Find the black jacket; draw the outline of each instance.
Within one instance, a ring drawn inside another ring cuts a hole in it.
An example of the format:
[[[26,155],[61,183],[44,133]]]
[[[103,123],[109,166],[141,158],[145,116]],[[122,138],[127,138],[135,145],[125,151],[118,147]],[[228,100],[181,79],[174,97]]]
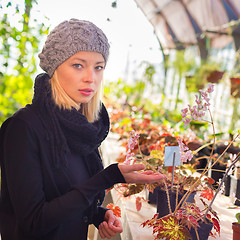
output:
[[[87,159],[83,159],[74,152],[67,153],[68,166],[61,165],[57,167],[52,164],[51,157],[51,152],[48,135],[41,122],[35,113],[31,105],[28,106],[20,110],[10,118],[3,123],[0,133],[0,153],[1,175],[0,218],[0,229],[2,240],[33,240],[37,239],[52,240],[83,240],[87,239],[87,228],[90,223],[94,223],[96,227],[102,222],[106,209],[100,207],[104,196],[104,190],[111,187],[116,183],[125,181],[116,164],[111,165],[105,169],[99,169],[98,173],[93,176],[89,170]],[[99,158],[98,148],[95,148],[94,155],[88,156]]]

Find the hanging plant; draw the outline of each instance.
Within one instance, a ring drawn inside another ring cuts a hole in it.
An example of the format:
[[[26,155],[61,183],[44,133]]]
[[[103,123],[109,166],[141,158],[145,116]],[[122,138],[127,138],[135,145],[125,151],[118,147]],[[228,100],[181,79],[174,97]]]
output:
[[[232,77],[230,78],[231,86],[231,95],[235,98],[240,98],[240,77]]]
[[[217,83],[223,78],[224,72],[225,71],[214,70],[208,74],[207,77],[207,81],[213,83]]]
[[[201,89],[202,89],[206,86],[208,82],[214,83],[218,83],[223,77],[224,73],[224,71],[221,71],[221,65],[222,64],[211,61],[201,62],[200,66],[196,67],[193,76],[186,76],[186,87],[189,92],[197,92]]]

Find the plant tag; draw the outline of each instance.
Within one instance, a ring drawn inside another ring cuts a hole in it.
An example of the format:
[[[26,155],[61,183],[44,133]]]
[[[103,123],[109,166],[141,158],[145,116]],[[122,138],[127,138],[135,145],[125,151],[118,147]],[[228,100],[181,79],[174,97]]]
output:
[[[181,165],[181,161],[180,158],[181,160],[180,150],[179,146],[166,146],[165,149],[165,164],[163,165],[168,166],[177,166]]]

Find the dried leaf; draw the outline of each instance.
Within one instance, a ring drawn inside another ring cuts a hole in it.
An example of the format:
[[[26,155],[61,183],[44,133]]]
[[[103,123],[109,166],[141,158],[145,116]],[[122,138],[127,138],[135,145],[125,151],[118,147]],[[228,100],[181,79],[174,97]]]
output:
[[[129,184],[127,188],[123,194],[124,197],[128,197],[128,196],[136,194],[141,192],[141,190],[142,192],[144,188],[144,184]]]

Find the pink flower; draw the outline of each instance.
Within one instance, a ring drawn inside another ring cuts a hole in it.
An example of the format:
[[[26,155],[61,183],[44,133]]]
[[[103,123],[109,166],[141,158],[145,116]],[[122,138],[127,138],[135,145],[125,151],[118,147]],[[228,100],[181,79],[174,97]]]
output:
[[[209,93],[213,92],[214,88],[214,85],[212,84],[208,84],[207,89],[206,91],[200,90],[199,89],[200,95],[201,96],[195,95],[196,99],[195,98],[196,105],[193,106],[189,105],[188,104],[188,108],[185,108],[181,110],[181,114],[183,119],[184,124],[187,125],[189,124],[191,120],[197,120],[201,121],[204,116],[205,116],[205,112],[209,109],[210,103],[210,99],[208,96]],[[189,109],[190,117],[192,118],[187,118],[188,111]]]
[[[139,134],[136,134],[136,133],[133,129],[130,133],[130,138],[128,140],[128,148],[132,150],[134,149],[134,148],[138,143],[137,139],[139,138]]]
[[[128,145],[127,143],[128,149],[126,157],[126,161],[125,159],[124,164],[129,165],[133,162],[131,161],[135,159],[133,157],[134,155],[135,154],[130,151],[133,150],[138,143],[137,139],[139,138],[139,134],[135,134],[137,133],[133,130],[129,133],[130,137],[128,140]]]
[[[191,119],[189,118],[184,118],[183,121],[185,125],[188,125],[191,121]]]
[[[182,118],[185,118],[186,117],[188,112],[188,108],[183,109],[181,110],[182,114],[181,112]]]
[[[212,93],[214,90],[214,85],[210,83],[207,85],[207,91],[208,93]]]
[[[181,157],[180,159],[182,162],[186,162],[191,160],[193,158],[193,154],[191,150],[189,150],[189,148],[184,144],[182,139],[178,138],[180,139],[177,139],[180,149],[180,153]]]

